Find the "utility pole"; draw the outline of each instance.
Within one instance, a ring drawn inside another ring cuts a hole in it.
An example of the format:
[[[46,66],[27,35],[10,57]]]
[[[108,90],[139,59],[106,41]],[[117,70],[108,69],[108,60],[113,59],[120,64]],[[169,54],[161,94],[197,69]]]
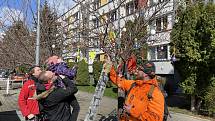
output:
[[[117,117],[119,121],[120,119],[120,115],[121,115],[123,111],[123,107],[125,96],[125,92],[119,88],[118,89],[118,103],[117,112],[118,116]],[[116,50],[115,49],[116,52],[115,53],[117,54],[117,51],[121,51],[121,47],[120,34],[121,31],[119,30],[121,29],[120,26],[120,10],[121,0],[118,0],[118,6],[117,4],[118,8],[118,15],[117,13],[118,17],[118,23],[117,21],[118,25],[118,32],[117,41],[116,39],[117,43]],[[116,57],[115,59],[117,60]]]
[[[117,14],[118,18],[118,22],[117,20],[118,28],[118,34],[116,42],[117,42],[117,48],[119,49],[121,44],[120,39],[120,28],[121,30],[120,25],[120,8],[121,0],[118,0],[118,6],[117,4],[118,8]]]
[[[39,55],[40,49],[39,51],[40,47],[40,0],[37,0],[37,32],[36,45],[36,53],[35,51],[36,55],[36,59],[35,57],[36,61],[36,65],[39,65]]]

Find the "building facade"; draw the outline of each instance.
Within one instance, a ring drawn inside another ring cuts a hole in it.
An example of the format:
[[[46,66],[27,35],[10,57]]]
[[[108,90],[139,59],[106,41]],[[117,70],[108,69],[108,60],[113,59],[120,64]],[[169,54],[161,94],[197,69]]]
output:
[[[109,26],[108,30],[111,29],[118,31],[119,29],[122,31],[125,25],[128,20],[134,20],[136,16],[144,16],[145,20],[148,20],[147,31],[148,33],[147,42],[149,46],[148,55],[148,60],[155,62],[156,68],[156,74],[167,75],[174,75],[174,68],[171,62],[170,45],[170,33],[173,27],[174,20],[175,16],[175,10],[178,3],[174,2],[177,0],[115,0],[87,0],[76,4],[64,17],[68,24],[67,40],[65,41],[65,45],[71,45],[67,47],[72,50],[65,49],[64,57],[75,56],[90,56],[89,52],[93,51],[97,54],[101,52],[100,47],[101,42],[100,34],[105,32],[106,27],[106,23],[108,20],[111,24],[111,28]],[[91,64],[93,61],[88,58],[88,62]],[[84,46],[87,48],[84,50],[80,50]],[[85,55],[83,51],[86,51]]]

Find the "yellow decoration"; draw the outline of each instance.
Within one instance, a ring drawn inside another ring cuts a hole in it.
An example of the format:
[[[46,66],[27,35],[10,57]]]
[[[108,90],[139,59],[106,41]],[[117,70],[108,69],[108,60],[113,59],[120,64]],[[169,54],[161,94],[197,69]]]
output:
[[[72,62],[72,59],[69,59],[68,62]]]
[[[102,6],[107,3],[108,3],[108,0],[101,0],[101,6]]]
[[[116,35],[114,31],[109,31],[109,39],[110,41],[114,41],[116,37]]]
[[[95,51],[91,51],[90,53],[89,51],[89,56],[91,60],[94,60],[96,56],[96,52]]]
[[[72,30],[71,32],[72,26],[72,22],[74,21],[74,17],[73,16],[69,16],[67,19],[68,25],[68,31],[67,29],[68,33],[68,37],[72,37]]]
[[[174,56],[176,53],[176,49],[174,44],[173,52]]]
[[[81,60],[80,59],[80,49],[78,47],[77,54],[77,61]]]
[[[107,16],[105,15],[103,15],[99,18],[101,18],[101,23],[104,24],[105,24],[105,23],[107,20]]]
[[[105,55],[103,54],[101,54],[100,57],[100,61],[104,61],[104,59]]]

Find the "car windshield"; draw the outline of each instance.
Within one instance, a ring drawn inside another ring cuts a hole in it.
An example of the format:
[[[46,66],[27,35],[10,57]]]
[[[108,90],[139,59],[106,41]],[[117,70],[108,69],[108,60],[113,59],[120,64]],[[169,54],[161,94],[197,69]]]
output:
[[[3,78],[7,78],[9,75],[9,70],[5,69],[0,69],[0,77]]]

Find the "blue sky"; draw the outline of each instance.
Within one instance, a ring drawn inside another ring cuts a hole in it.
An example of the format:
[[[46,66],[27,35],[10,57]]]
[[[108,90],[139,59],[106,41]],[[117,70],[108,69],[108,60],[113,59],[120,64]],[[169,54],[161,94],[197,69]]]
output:
[[[33,22],[33,15],[35,15],[35,13],[37,9],[37,0],[0,0],[0,22],[4,23],[6,25],[10,25],[12,21],[19,19],[24,20],[26,21],[28,25],[31,25]],[[59,16],[60,15],[66,11],[74,5],[74,4],[73,0],[47,0],[51,8],[54,8],[54,5],[57,10],[56,10]],[[41,0],[41,5],[43,5],[45,0]],[[32,14],[32,10],[33,12],[34,14]]]

